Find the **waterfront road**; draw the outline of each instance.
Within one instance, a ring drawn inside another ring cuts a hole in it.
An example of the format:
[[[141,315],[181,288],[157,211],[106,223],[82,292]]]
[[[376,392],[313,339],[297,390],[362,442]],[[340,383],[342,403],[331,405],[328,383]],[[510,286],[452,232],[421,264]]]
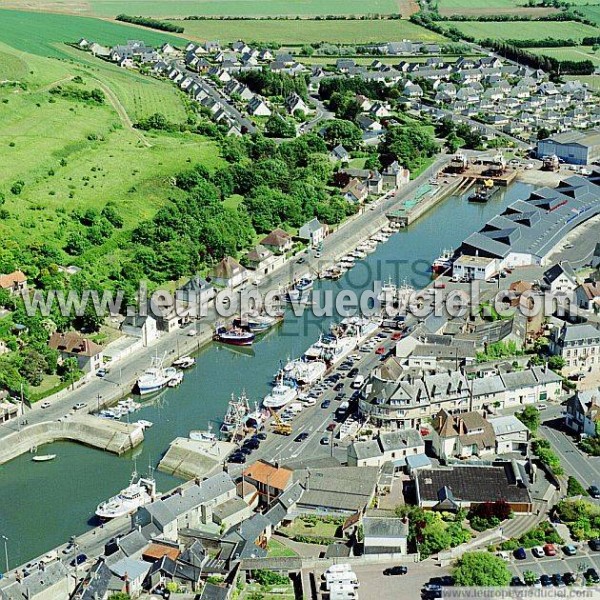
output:
[[[136,379],[150,364],[152,357],[166,354],[169,362],[182,355],[195,351],[211,337],[216,316],[213,311],[192,325],[164,335],[150,347],[141,349],[112,366],[109,375],[103,379],[92,378],[79,387],[56,398],[49,398],[50,408],[41,409],[41,402],[25,410],[23,417],[0,425],[0,439],[18,430],[25,419],[30,424],[62,418],[72,413],[73,406],[79,403],[86,404],[84,410],[91,412],[122,397],[130,392]],[[307,271],[315,273],[336,261],[340,257],[354,248],[363,240],[379,230],[386,222],[385,214],[405,200],[412,198],[418,188],[443,167],[448,157],[441,155],[424,173],[401,188],[398,193],[383,198],[373,205],[374,211],[369,208],[351,218],[325,239],[319,260],[310,252],[304,253],[304,260],[301,264],[296,257],[259,284],[262,292],[285,288]],[[187,334],[194,329],[198,334],[192,337]]]

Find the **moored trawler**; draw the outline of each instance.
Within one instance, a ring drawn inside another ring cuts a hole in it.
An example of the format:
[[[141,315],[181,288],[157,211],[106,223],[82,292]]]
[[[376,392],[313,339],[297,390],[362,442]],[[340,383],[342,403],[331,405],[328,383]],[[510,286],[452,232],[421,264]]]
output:
[[[285,313],[281,312],[274,315],[264,314],[247,314],[240,317],[236,317],[233,322],[234,327],[257,334],[264,333],[283,321]]]
[[[158,391],[166,387],[171,379],[176,376],[177,370],[172,367],[164,368],[164,355],[162,358],[155,356],[152,360],[151,366],[137,379],[137,386],[140,396]]]
[[[286,378],[293,379],[298,385],[310,385],[320,380],[325,374],[327,370],[327,366],[325,362],[317,359],[309,361],[301,359],[295,359],[287,363],[284,368]]]
[[[244,391],[237,400],[232,393],[231,399],[228,404],[228,407],[222,423],[220,431],[225,434],[229,434],[240,428],[246,416],[249,412],[249,403]]]
[[[124,489],[117,495],[98,505],[95,513],[101,520],[107,520],[119,517],[133,513],[140,507],[152,502],[156,495],[156,485],[154,479],[150,478],[139,478],[134,470],[129,486]]]
[[[444,250],[440,256],[433,261],[432,266],[432,270],[434,274],[440,274],[444,273],[448,271],[452,268],[452,264],[453,250]]]

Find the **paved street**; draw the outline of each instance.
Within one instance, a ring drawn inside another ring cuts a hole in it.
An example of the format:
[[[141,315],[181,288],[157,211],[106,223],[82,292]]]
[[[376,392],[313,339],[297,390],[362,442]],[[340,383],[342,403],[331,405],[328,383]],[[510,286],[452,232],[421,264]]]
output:
[[[600,485],[600,457],[590,457],[583,453],[577,446],[574,438],[566,432],[562,425],[562,419],[556,419],[549,421],[545,421],[540,428],[540,434],[550,441],[553,449],[559,457],[567,475],[572,475],[576,477],[584,487],[588,488],[592,485]]]

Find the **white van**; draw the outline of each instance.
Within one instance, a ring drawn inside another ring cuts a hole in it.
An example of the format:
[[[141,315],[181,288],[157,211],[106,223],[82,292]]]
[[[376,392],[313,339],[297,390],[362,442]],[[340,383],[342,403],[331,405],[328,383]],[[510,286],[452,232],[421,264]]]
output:
[[[330,590],[334,587],[345,587],[354,589],[359,587],[359,583],[357,577],[355,573],[351,571],[347,572],[339,573],[333,573],[327,574],[326,578],[325,583],[326,590]]]
[[[322,579],[326,579],[328,574],[335,573],[339,573],[352,572],[351,566],[347,563],[342,563],[338,564],[333,564],[327,569],[322,576]]]
[[[355,389],[359,389],[364,384],[365,378],[363,375],[358,375],[354,380],[351,385],[351,387]]]

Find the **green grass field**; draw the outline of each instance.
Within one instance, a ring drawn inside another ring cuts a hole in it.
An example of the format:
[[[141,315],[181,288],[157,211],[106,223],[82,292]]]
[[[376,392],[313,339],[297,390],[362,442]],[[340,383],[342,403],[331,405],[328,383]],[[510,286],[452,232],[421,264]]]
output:
[[[567,39],[580,40],[586,36],[600,36],[600,29],[577,22],[570,21],[560,22],[532,21],[506,22],[472,22],[448,21],[444,23],[453,26],[466,35],[472,36],[479,40],[487,38],[502,39],[516,39],[520,40],[553,38],[554,39]]]
[[[368,3],[357,0],[326,0],[322,2],[315,0],[304,0],[293,2],[286,2],[282,0],[228,0],[224,1],[212,0],[92,0],[82,3],[77,0],[45,0],[43,4],[43,10],[110,17],[122,13],[148,16],[167,17],[177,17],[193,15],[212,16],[269,16],[298,15],[302,16],[363,14],[390,14],[400,12],[398,0],[372,0]],[[40,4],[34,0],[6,0],[3,4],[18,8],[39,9]]]
[[[182,38],[149,29],[144,29],[98,19],[68,15],[5,10],[0,10],[0,41],[21,51],[39,55],[65,58],[65,51],[61,46],[66,42],[76,42],[82,37],[107,45],[123,43],[128,39],[142,39],[149,44],[159,45],[166,41],[181,46],[186,43]]]
[[[3,159],[0,174],[0,191],[7,197],[4,206],[10,216],[0,221],[0,239],[24,245],[45,241],[61,248],[72,224],[67,215],[74,209],[101,208],[110,200],[115,202],[125,222],[125,232],[152,215],[174,192],[169,179],[187,164],[200,162],[211,168],[222,163],[214,142],[191,134],[143,134],[130,128],[111,102],[95,105],[53,96],[49,90],[59,83],[91,89],[101,86],[112,92],[132,120],[160,109],[171,118],[185,117],[185,111],[175,88],[169,83],[147,78],[141,83],[141,76],[104,63],[92,66],[76,61],[64,61],[27,54],[0,43],[0,57],[17,66],[11,70],[25,86],[21,87],[0,86],[0,153]],[[106,269],[123,253],[118,234],[101,247],[93,248],[82,258],[99,260]],[[16,196],[9,190],[17,179],[25,183],[22,193]],[[76,74],[83,78],[83,84],[67,82]],[[77,58],[79,51],[68,49]]]
[[[579,80],[583,83],[588,83],[589,88],[597,92],[600,92],[600,76],[596,75],[591,75],[587,76],[569,76],[565,79]]]
[[[284,44],[300,44],[323,41],[334,43],[365,43],[369,42],[408,39],[437,42],[445,40],[442,36],[405,20],[335,20],[331,21],[321,20],[262,20],[258,21],[238,20],[201,20],[184,22],[186,37],[199,40],[218,39],[222,42],[243,39],[247,41],[266,42],[272,41]]]
[[[530,51],[536,54],[543,55],[555,58],[559,60],[579,61],[589,59],[596,65],[600,65],[600,52],[593,52],[592,47],[590,46],[580,46],[576,47],[550,48],[531,48]]]
[[[593,21],[598,25],[600,25],[600,6],[598,3],[597,5],[581,6],[577,6],[577,11],[583,14],[585,18]]]

